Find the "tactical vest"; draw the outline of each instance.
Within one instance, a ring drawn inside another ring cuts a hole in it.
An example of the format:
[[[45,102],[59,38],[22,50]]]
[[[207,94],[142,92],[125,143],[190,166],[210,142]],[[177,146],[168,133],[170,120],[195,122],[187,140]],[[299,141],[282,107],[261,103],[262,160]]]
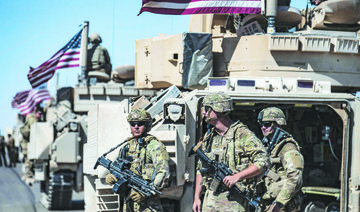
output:
[[[281,180],[286,176],[286,172],[283,166],[282,162],[280,158],[281,155],[290,150],[296,150],[300,152],[300,147],[290,134],[289,135],[289,136],[282,138],[270,153],[271,167],[267,172],[264,179],[265,183],[266,191],[267,191],[263,197],[265,199],[271,199],[276,198],[276,197],[279,193],[285,182],[285,180]]]
[[[131,165],[130,170],[134,173],[140,175],[146,180],[151,180],[155,168],[151,157],[147,157],[148,147],[148,143],[153,140],[157,140],[155,136],[150,135],[148,135],[144,138],[144,142],[141,146],[135,139],[130,140],[127,145],[124,146],[121,150],[118,157],[126,159],[131,161]]]
[[[107,60],[107,56],[105,55],[105,51],[107,51],[105,48],[99,45],[93,45],[88,51],[89,56],[88,61],[88,70],[91,71],[95,70],[100,71],[107,73],[111,72],[111,65]]]
[[[215,132],[211,131],[210,133],[205,135],[205,137],[209,136],[208,140],[203,146],[204,151],[207,156],[212,160],[216,160],[216,161],[225,163],[231,170],[235,174],[249,167],[250,166],[249,162],[250,160],[248,156],[242,156],[241,151],[243,150],[235,150],[235,134],[239,128],[247,126],[242,123],[238,121],[229,127],[228,131],[222,136],[220,135],[215,135]],[[204,181],[208,187],[212,180],[213,179],[208,177],[204,177]],[[249,182],[254,179],[248,179],[244,184],[249,181]]]

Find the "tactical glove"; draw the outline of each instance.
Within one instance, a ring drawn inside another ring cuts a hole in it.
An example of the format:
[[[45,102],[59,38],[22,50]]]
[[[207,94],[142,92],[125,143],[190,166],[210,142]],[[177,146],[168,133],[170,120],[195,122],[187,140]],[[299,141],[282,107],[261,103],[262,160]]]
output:
[[[146,195],[140,192],[137,192],[133,190],[131,190],[130,197],[133,201],[139,204],[140,203],[144,200],[146,199]]]
[[[117,182],[118,180],[117,179],[113,174],[109,173],[108,175],[107,173],[105,180],[107,184],[111,185]]]

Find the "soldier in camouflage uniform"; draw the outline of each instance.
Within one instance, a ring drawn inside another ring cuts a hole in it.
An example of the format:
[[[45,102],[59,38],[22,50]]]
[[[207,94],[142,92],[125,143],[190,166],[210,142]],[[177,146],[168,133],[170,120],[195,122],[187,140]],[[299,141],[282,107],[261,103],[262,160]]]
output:
[[[146,133],[150,130],[152,120],[151,116],[145,109],[136,109],[131,111],[127,118],[130,125],[131,131],[134,137],[128,141],[128,142],[119,152],[119,157],[128,160],[132,161],[130,169],[132,172],[138,174],[137,168],[141,173],[144,180],[153,180],[155,186],[160,189],[167,185],[170,177],[169,166],[169,155],[165,148],[164,144],[160,142],[157,138]],[[125,207],[125,211],[163,211],[160,200],[160,197],[154,196],[146,198],[145,194],[131,190],[130,194],[125,199],[126,204]],[[109,184],[114,184],[117,180],[114,175],[108,174],[105,181]],[[155,172],[155,176],[153,179],[153,174]]]
[[[30,141],[30,131],[31,127],[34,123],[38,122],[38,117],[35,113],[31,113],[26,115],[26,119],[24,124],[20,129],[23,139],[20,144],[23,155],[23,163],[24,161],[23,168],[23,174],[24,174],[22,178],[23,181],[30,185],[35,182],[34,177],[34,166],[33,162],[29,160],[27,155],[28,153],[28,144]]]
[[[233,104],[231,98],[227,95],[223,93],[215,93],[204,96],[203,105],[203,114],[206,122],[213,127],[205,134],[201,148],[210,159],[225,163],[231,170],[234,174],[231,176],[226,176],[223,181],[226,186],[230,188],[236,184],[234,183],[249,186],[254,178],[268,169],[270,163],[263,146],[260,140],[244,124],[239,121],[235,122],[230,119],[229,114],[233,109]],[[204,188],[205,191],[204,200],[202,206],[202,211],[248,211],[248,202],[242,198],[231,192],[224,186],[222,186],[219,196],[209,187],[213,179],[202,175],[199,170],[207,166],[199,160],[197,168],[197,172],[193,210],[196,212],[200,211],[201,203],[200,197]]]
[[[91,44],[88,49],[87,62],[87,72],[96,71],[102,72],[106,74],[110,77],[111,75],[112,66],[109,54],[106,48],[100,45],[102,41],[101,37],[96,33],[92,33],[90,36],[90,42]],[[97,81],[101,81],[100,77]]]
[[[262,197],[262,207],[261,211],[282,211],[287,212],[300,210],[301,202],[302,204],[301,188],[303,181],[302,176],[304,165],[304,160],[298,144],[290,134],[280,128],[287,123],[283,111],[275,107],[270,107],[262,110],[258,116],[258,121],[261,127],[261,130],[264,136],[263,142],[272,163],[271,168],[266,172],[262,186],[264,190]]]

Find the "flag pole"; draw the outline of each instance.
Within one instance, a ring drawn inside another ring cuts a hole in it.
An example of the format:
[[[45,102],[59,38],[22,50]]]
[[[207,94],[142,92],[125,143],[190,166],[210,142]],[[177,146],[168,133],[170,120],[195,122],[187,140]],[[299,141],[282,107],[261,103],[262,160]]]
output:
[[[82,34],[81,41],[81,45],[80,49],[81,55],[80,61],[81,71],[82,69],[81,77],[82,83],[86,82],[87,74],[87,55],[88,39],[89,23],[88,21],[84,21]]]

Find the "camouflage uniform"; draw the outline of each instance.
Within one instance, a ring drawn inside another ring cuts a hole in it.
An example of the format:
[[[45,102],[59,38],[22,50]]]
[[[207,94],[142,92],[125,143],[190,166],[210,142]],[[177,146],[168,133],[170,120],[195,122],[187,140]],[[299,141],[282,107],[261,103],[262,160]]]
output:
[[[27,154],[28,153],[27,150],[28,143],[30,140],[30,133],[31,125],[32,125],[37,122],[37,119],[34,113],[31,113],[26,116],[26,120],[24,126],[23,125],[20,129],[23,139],[20,144],[21,146],[22,152],[24,156],[23,160],[24,162],[23,170],[24,174],[23,178],[21,178],[25,181],[27,181],[27,179],[32,180],[34,173],[33,175],[33,170],[34,166],[33,162],[28,159]]]
[[[152,135],[146,134],[143,138],[142,143],[135,139],[128,140],[130,141],[119,151],[119,157],[132,161],[131,164],[130,170],[134,173],[138,174],[139,172],[135,169],[138,168],[142,174],[143,179],[148,180],[152,180],[154,170],[156,174],[154,180],[154,185],[159,189],[160,189],[167,185],[170,176],[169,165],[169,160],[170,160],[168,152],[166,150],[165,145]],[[135,202],[128,198],[126,198],[126,202],[125,211],[163,211],[160,200],[160,197],[156,196],[152,196],[147,198],[139,204]],[[133,111],[129,114],[128,121],[144,121],[144,117],[151,117],[145,110],[141,109]],[[147,129],[148,131],[150,126],[149,125]],[[151,119],[146,121],[150,122]]]
[[[8,146],[7,146],[9,158],[10,160],[10,165],[8,166],[13,167],[11,166],[16,167],[17,158],[16,157],[16,150],[14,138],[10,135],[8,135]]]
[[[238,173],[249,167],[252,164],[256,165],[259,170],[263,172],[268,168],[269,164],[268,157],[266,156],[265,149],[260,141],[248,127],[239,121],[237,121],[228,128],[224,135],[220,135],[215,128],[204,136],[206,141],[202,144],[202,148],[206,155],[212,160],[216,160],[219,162],[223,162],[231,169],[234,174]],[[205,196],[203,202],[202,211],[248,211],[248,205],[247,201],[232,194],[228,189],[223,187],[221,192],[218,196],[214,196],[214,192],[209,189],[212,179],[208,177],[203,177],[203,183],[206,188]],[[203,106],[210,106],[214,111],[218,112],[227,113],[233,110],[232,102],[229,96],[223,94],[220,96],[216,94],[204,97]],[[199,169],[206,168],[206,164],[199,160],[197,168],[197,174],[200,174]],[[255,179],[247,179],[242,182],[243,185],[250,185]]]
[[[5,145],[6,147],[4,136],[0,136],[0,162],[0,166],[2,166],[2,160],[1,158],[3,158],[4,162],[4,166],[6,167],[8,166],[5,153]]]
[[[95,33],[93,33],[92,35],[91,33],[90,42],[93,44],[89,47],[88,52],[87,65],[88,71],[98,71],[103,72],[109,75],[110,77],[112,67],[109,54],[106,48],[102,47],[100,44],[102,41],[99,35]]]
[[[301,187],[303,182],[302,175],[304,167],[304,160],[302,155],[300,152],[300,148],[298,144],[290,134],[286,134],[288,135],[281,137],[273,149],[270,153],[271,167],[264,178],[265,193],[262,196],[262,211],[270,211],[271,205],[275,202],[279,203],[283,205],[282,210],[287,212],[299,210],[302,202]],[[286,123],[284,114],[280,109],[272,107],[273,108],[267,108],[261,111],[259,115],[263,112],[261,121],[274,121],[281,125],[285,125]],[[267,143],[264,147],[268,147]]]

